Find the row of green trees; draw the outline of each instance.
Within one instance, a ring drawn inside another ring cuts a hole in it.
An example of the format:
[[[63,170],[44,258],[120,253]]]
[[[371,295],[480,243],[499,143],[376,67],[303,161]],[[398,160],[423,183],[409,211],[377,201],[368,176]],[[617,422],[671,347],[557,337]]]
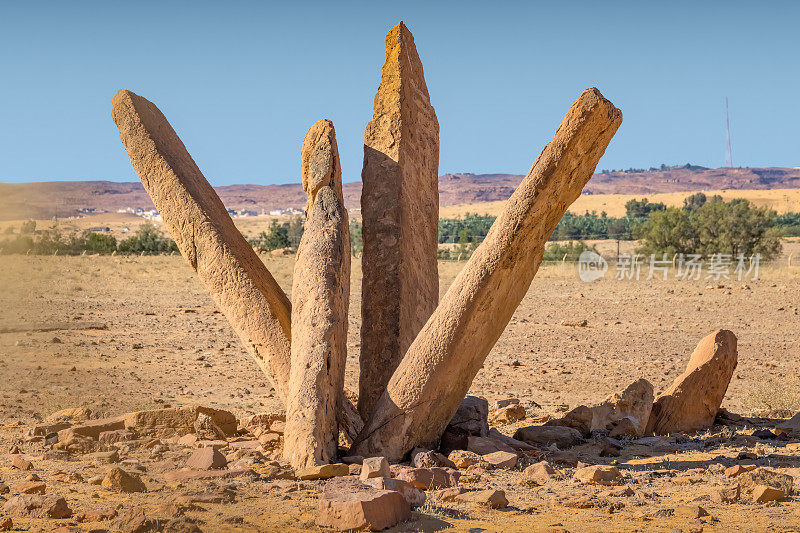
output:
[[[708,197],[701,192],[685,198],[682,208],[668,208],[662,203],[649,202],[646,198],[627,201],[625,217],[610,217],[605,213],[565,214],[550,237],[550,241],[568,241],[568,244],[554,244],[549,247],[544,260],[560,260],[566,255],[569,261],[588,248],[582,241],[607,239],[640,240],[642,245],[636,252],[648,254],[698,253],[702,254],[723,253],[752,255],[758,253],[766,260],[773,258],[781,252],[781,237],[800,236],[800,213],[790,213],[779,216],[768,208],[756,206],[744,199],[725,201],[719,196]],[[68,254],[91,253],[169,253],[178,251],[174,241],[150,224],[143,224],[134,235],[118,242],[112,235],[88,232],[65,235],[53,227],[37,233],[34,220],[22,224],[17,234],[12,227],[6,230],[7,239],[0,241],[0,253]],[[469,214],[461,218],[439,219],[439,243],[456,245],[440,247],[439,257],[444,260],[468,257],[484,239],[495,220],[494,216]],[[249,241],[252,246],[266,250],[298,247],[303,233],[303,217],[298,216],[283,222],[273,221],[268,228]],[[353,255],[360,255],[364,249],[360,222],[350,221],[350,236]]]
[[[80,233],[63,234],[57,227],[48,228],[36,233],[35,221],[27,221],[21,227],[18,233],[6,230],[6,239],[0,240],[0,253],[50,255],[56,254],[75,255],[86,253],[110,254],[115,252],[127,254],[137,253],[164,254],[178,251],[176,244],[171,238],[165,236],[151,224],[142,224],[135,234],[118,242],[114,235],[87,231]]]

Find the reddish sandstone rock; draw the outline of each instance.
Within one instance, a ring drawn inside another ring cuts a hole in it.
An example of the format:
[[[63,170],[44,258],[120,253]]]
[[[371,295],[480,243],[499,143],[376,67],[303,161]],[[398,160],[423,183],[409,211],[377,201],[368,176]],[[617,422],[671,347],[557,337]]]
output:
[[[4,512],[14,517],[23,517],[27,516],[37,518],[48,518],[57,519],[68,518],[72,516],[72,511],[64,498],[56,495],[19,495],[13,497],[6,502],[3,507]]]
[[[753,490],[753,503],[765,503],[773,501],[778,501],[784,499],[786,495],[783,490],[765,485],[756,485]]]
[[[499,451],[488,454],[482,456],[482,460],[494,468],[513,468],[517,465],[518,455],[512,452]]]
[[[491,413],[490,418],[495,424],[512,424],[526,417],[526,409],[521,405],[517,404],[513,404],[497,409]]]
[[[106,431],[99,434],[98,441],[106,445],[110,445],[122,442],[134,440],[138,438],[137,432],[130,430],[122,429],[120,430]]]
[[[449,454],[448,459],[454,464],[456,468],[462,469],[474,465],[481,463],[481,456],[471,451],[461,450],[454,450]]]
[[[467,445],[467,450],[481,456],[498,451],[513,452],[515,451],[512,446],[498,439],[490,437],[482,437],[472,436],[468,438]]]
[[[38,481],[27,481],[16,486],[14,491],[18,494],[45,494],[46,490],[46,484],[42,482]]]
[[[146,492],[146,487],[138,475],[129,473],[119,468],[112,468],[101,482],[101,486],[107,489],[125,493],[138,492]]]
[[[729,330],[719,330],[702,339],[692,354],[686,369],[656,401],[653,405],[645,433],[663,434],[698,431],[710,427],[714,421],[737,363],[737,337]]]
[[[396,525],[410,517],[410,506],[401,493],[391,490],[383,490],[364,484],[352,477],[334,479],[327,482],[319,499],[317,525],[344,531],[366,529],[377,531]]]
[[[534,445],[546,447],[555,444],[560,449],[564,449],[579,444],[582,440],[581,434],[576,430],[570,427],[560,426],[529,426],[517,429],[513,438]]]
[[[187,459],[186,466],[191,469],[202,470],[219,469],[224,468],[227,464],[227,460],[225,456],[214,447],[204,447],[194,451],[191,456]]]
[[[312,466],[297,470],[295,476],[299,480],[317,480],[349,475],[349,466],[343,463],[333,463],[324,465]]]
[[[487,506],[491,508],[502,508],[507,507],[508,501],[505,495],[505,492],[501,490],[486,489],[483,490],[464,492],[455,497],[455,501],[466,503],[471,503],[479,505]]]
[[[101,433],[109,431],[121,430],[125,428],[123,416],[115,417],[101,419],[89,420],[79,425],[75,425],[67,429],[62,430],[58,432],[59,443],[70,440],[74,436],[87,437],[94,440],[98,439]]]
[[[445,468],[411,468],[398,472],[395,477],[408,482],[417,488],[425,490],[450,487],[457,484],[461,473],[456,470]]]
[[[236,431],[238,423],[234,415],[227,411],[200,406],[182,406],[184,407],[169,408],[128,413],[123,418],[125,429],[134,430],[142,436],[165,438],[184,435],[190,433],[197,433],[196,424],[201,415],[205,415],[227,436],[233,435]]]
[[[390,490],[398,492],[404,497],[411,507],[417,507],[423,505],[426,500],[426,493],[403,480],[385,477],[371,478],[366,480],[362,480],[362,482],[376,488],[384,490]]]
[[[616,466],[596,465],[592,465],[576,469],[573,478],[574,479],[584,483],[606,485],[613,484],[621,475],[619,470]]]
[[[23,471],[32,470],[33,466],[32,462],[25,459],[19,455],[15,455],[12,461],[12,467]]]
[[[561,477],[557,470],[552,465],[546,461],[542,461],[529,466],[523,471],[523,477],[528,480],[530,480],[540,485],[544,485],[551,480],[556,479],[560,479]]]
[[[360,479],[363,481],[372,478],[380,477],[383,478],[387,478],[391,476],[389,465],[384,457],[372,457],[363,459],[360,470]]]

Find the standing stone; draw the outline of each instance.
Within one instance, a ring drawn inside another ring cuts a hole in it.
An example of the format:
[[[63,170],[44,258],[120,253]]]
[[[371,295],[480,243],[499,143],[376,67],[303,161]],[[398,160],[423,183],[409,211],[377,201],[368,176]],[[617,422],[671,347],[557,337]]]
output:
[[[350,247],[348,215],[343,202],[340,164],[333,123],[328,120],[320,120],[311,127],[304,139],[301,156],[303,187],[308,196],[305,227],[295,262],[292,292],[292,324],[291,369],[284,440],[284,457],[297,469],[328,463],[336,457],[338,440],[337,414],[343,401],[343,387],[346,358],[350,278]]]
[[[153,103],[127,90],[120,90],[112,100],[112,115],[132,164],[183,256],[197,273],[209,292],[263,372],[270,378],[285,406],[290,373],[291,305],[285,294],[234,224],[216,193],[206,180],[179,138],[164,116]],[[364,424],[350,401],[343,401],[338,414],[340,423],[350,439],[354,439]]]
[[[281,397],[285,400],[290,368],[290,304],[285,294],[234,224],[220,199],[206,179],[165,117],[153,103],[127,90],[120,90],[112,100],[112,116],[131,162],[183,256],[198,275],[215,301],[260,367],[272,380]]]
[[[422,66],[411,31],[401,22],[390,30],[385,38],[386,56],[380,85],[375,97],[373,118],[365,130],[361,204],[363,220],[363,247],[362,321],[358,410],[364,420],[368,417],[406,351],[437,305],[438,299],[437,251],[438,247],[438,187],[439,125],[428,94]]]
[[[503,212],[453,283],[432,315],[410,347],[352,448],[351,453],[364,456],[382,455],[395,462],[415,446],[433,447],[458,407],[478,371],[528,289],[541,262],[546,242],[567,208],[580,194],[622,120],[622,114],[595,87],[584,91],[573,105],[559,127],[552,142],[544,148],[526,177],[508,201]]]
[[[729,330],[719,330],[702,339],[692,354],[690,360],[684,373],[677,377],[669,389],[659,396],[652,408],[647,426],[646,432],[661,435],[679,432],[691,432],[705,429],[712,426],[737,364],[737,337]]]

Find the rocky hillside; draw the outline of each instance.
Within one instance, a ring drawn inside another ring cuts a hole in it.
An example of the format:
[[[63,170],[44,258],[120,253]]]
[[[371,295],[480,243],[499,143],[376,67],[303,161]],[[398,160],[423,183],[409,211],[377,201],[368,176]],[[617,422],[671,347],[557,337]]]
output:
[[[671,167],[664,170],[605,172],[595,174],[585,189],[584,194],[647,194],[703,190],[744,189],[800,188],[800,168],[728,168],[708,169],[688,166]],[[2,204],[0,219],[65,217],[87,208],[109,211],[131,207],[136,208],[152,209],[152,203],[139,182],[82,181],[56,182],[0,183],[0,196]],[[469,203],[504,200],[511,195],[523,176],[510,174],[481,174],[460,173],[441,175],[439,181],[440,204],[444,206]],[[216,187],[217,192],[229,208],[259,211],[304,207],[305,196],[299,184],[269,185],[244,184]],[[361,182],[344,183],[345,202],[349,208],[359,208]]]

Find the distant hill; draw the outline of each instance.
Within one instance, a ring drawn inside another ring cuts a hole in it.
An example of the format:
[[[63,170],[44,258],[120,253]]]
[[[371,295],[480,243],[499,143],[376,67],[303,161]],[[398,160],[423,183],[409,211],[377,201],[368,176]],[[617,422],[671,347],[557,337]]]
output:
[[[126,208],[152,209],[152,202],[139,182],[81,181],[57,181],[53,182],[0,183],[0,220],[10,220],[28,218],[46,219],[55,216],[64,217],[77,214],[79,210],[92,208],[111,212]],[[603,172],[595,174],[584,190],[584,194],[650,194],[706,190],[800,188],[800,168],[729,168],[707,169],[687,165],[682,167],[671,167],[664,170]],[[510,196],[522,179],[523,175],[458,173],[441,175],[439,179],[440,206],[505,200]],[[299,184],[271,185],[246,184],[215,187],[227,207],[235,209],[247,209],[259,212],[291,208],[304,208],[305,196]],[[351,209],[360,207],[361,182],[344,183],[345,204]]]

